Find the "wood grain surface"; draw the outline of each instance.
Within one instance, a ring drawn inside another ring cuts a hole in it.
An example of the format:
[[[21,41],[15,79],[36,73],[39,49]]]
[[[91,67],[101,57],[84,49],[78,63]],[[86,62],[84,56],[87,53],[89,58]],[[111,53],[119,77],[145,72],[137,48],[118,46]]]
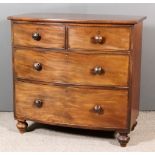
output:
[[[28,14],[23,14],[19,15],[11,16],[8,17],[9,20],[18,21],[38,22],[54,22],[71,23],[86,23],[86,24],[91,23],[95,23],[112,24],[124,24],[122,25],[134,24],[138,23],[144,20],[147,17],[143,16],[119,15],[111,15],[87,14],[75,14],[67,13],[69,14],[61,13],[26,13]]]
[[[65,27],[61,25],[49,25],[43,24],[45,25],[39,24],[30,24],[26,23],[28,24],[13,24],[13,30],[14,46],[21,46],[32,47],[49,48],[65,48]],[[32,34],[34,33],[39,33],[41,37],[42,38],[38,41],[37,41],[32,38]]]
[[[16,49],[15,52],[15,62],[14,60],[16,77],[24,79],[34,80],[57,83],[66,83],[86,85],[105,86],[128,86],[128,75],[129,59],[128,55],[124,55],[92,54],[86,54],[70,52],[71,53],[66,53],[59,51],[42,51],[22,49]],[[92,72],[96,67],[100,67],[104,70],[102,74],[93,74]],[[35,70],[33,66],[35,62],[36,63],[40,63],[42,66],[42,70],[40,71]]]
[[[76,49],[95,50],[111,50],[115,51],[120,50],[129,50],[130,48],[130,34],[131,28],[129,27],[118,27],[112,26],[106,27],[102,26],[98,27],[92,26],[84,26],[80,25],[82,26],[70,26],[68,29],[68,47],[71,49]],[[92,40],[93,37],[97,37],[99,36],[103,37],[103,43],[93,43]]]
[[[136,120],[139,114],[140,95],[140,83],[141,77],[140,79],[141,71],[141,56],[142,38],[142,32],[143,24],[141,23],[134,25],[133,36],[133,49],[131,57],[132,65],[131,63],[131,68],[132,72],[131,72],[130,89],[130,99],[131,109],[130,128],[132,128],[136,122]]]
[[[50,124],[54,123],[75,125],[82,126],[86,126],[90,128],[126,128],[127,124],[127,118],[128,90],[109,90],[95,89],[91,89],[68,87],[57,86],[39,85],[21,82],[17,81],[15,89],[16,93],[16,103],[15,107],[16,118],[19,119],[25,118],[35,120],[39,120]],[[102,113],[98,113],[93,111],[93,110],[96,105],[100,105],[104,111]],[[43,101],[42,107],[35,106],[34,102],[37,98]]]

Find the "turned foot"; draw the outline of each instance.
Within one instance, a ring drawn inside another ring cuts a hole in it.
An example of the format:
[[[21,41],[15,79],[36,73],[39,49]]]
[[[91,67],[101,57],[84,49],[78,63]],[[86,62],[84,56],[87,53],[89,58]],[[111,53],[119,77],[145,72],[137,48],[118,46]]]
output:
[[[26,130],[28,126],[27,122],[24,120],[25,121],[18,120],[17,125],[16,125],[20,132],[20,133],[24,133]]]
[[[132,132],[135,128],[137,124],[137,120],[133,125],[131,129]]]
[[[128,133],[118,133],[117,137],[116,137],[118,141],[122,147],[126,147],[126,146],[130,139],[130,137],[128,137]]]

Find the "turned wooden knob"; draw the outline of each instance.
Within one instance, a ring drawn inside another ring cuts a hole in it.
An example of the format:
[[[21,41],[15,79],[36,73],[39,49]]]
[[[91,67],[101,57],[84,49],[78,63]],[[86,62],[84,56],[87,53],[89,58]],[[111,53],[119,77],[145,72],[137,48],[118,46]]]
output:
[[[91,70],[92,74],[96,75],[100,75],[104,73],[105,72],[103,68],[101,66],[97,66]]]
[[[95,105],[93,108],[93,112],[100,114],[104,112],[103,108],[99,105]]]
[[[41,108],[43,104],[43,101],[39,99],[35,99],[37,100],[34,100],[34,104],[37,108]]]
[[[33,64],[34,69],[38,71],[41,71],[42,69],[42,64],[38,62],[37,62]]]
[[[41,40],[41,35],[37,32],[36,32],[32,34],[32,38],[37,41]]]
[[[105,37],[98,35],[95,36],[91,38],[92,43],[97,44],[103,44],[105,41]]]

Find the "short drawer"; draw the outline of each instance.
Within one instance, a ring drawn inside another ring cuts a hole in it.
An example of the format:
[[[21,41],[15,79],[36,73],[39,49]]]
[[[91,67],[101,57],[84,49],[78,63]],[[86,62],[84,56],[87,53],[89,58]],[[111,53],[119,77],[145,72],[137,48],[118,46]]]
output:
[[[92,89],[69,87],[54,86],[42,85],[38,85],[30,83],[17,82],[15,87],[16,97],[15,114],[18,119],[22,118],[27,119],[37,120],[42,122],[54,124],[58,124],[82,126],[93,128],[127,128],[127,116],[128,112],[127,107],[128,90],[112,90]]]
[[[36,80],[40,81],[60,83],[67,83],[84,85],[107,86],[128,86],[128,74],[129,58],[127,55],[95,54],[68,53],[60,52],[43,51],[45,52],[30,50],[20,49],[16,49],[14,59],[16,77],[24,79]]]
[[[14,24],[13,27],[13,38],[14,46],[20,46],[33,47],[50,48],[64,48],[65,46],[65,30],[64,26],[58,25],[50,25],[32,24]]]
[[[74,26],[70,26],[68,30],[68,45],[70,49],[78,49],[97,50],[107,50],[112,51],[123,50],[129,50],[130,48],[130,40],[131,28],[129,27],[106,27],[92,27],[80,26],[82,27]]]

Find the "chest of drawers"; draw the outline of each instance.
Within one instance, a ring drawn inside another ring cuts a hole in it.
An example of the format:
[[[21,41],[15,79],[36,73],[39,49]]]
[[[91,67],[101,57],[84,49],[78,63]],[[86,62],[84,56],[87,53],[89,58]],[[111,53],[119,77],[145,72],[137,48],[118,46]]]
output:
[[[24,14],[26,15],[11,16],[7,18],[11,20],[12,30],[13,68],[14,92],[14,116],[17,121],[17,127],[21,133],[25,132],[28,125],[26,120],[30,120],[49,124],[80,128],[99,130],[106,130],[115,131],[121,146],[125,146],[129,140],[129,134],[136,124],[136,120],[138,116],[139,106],[140,67],[141,52],[142,22],[146,17],[111,16],[96,15],[60,14]]]

